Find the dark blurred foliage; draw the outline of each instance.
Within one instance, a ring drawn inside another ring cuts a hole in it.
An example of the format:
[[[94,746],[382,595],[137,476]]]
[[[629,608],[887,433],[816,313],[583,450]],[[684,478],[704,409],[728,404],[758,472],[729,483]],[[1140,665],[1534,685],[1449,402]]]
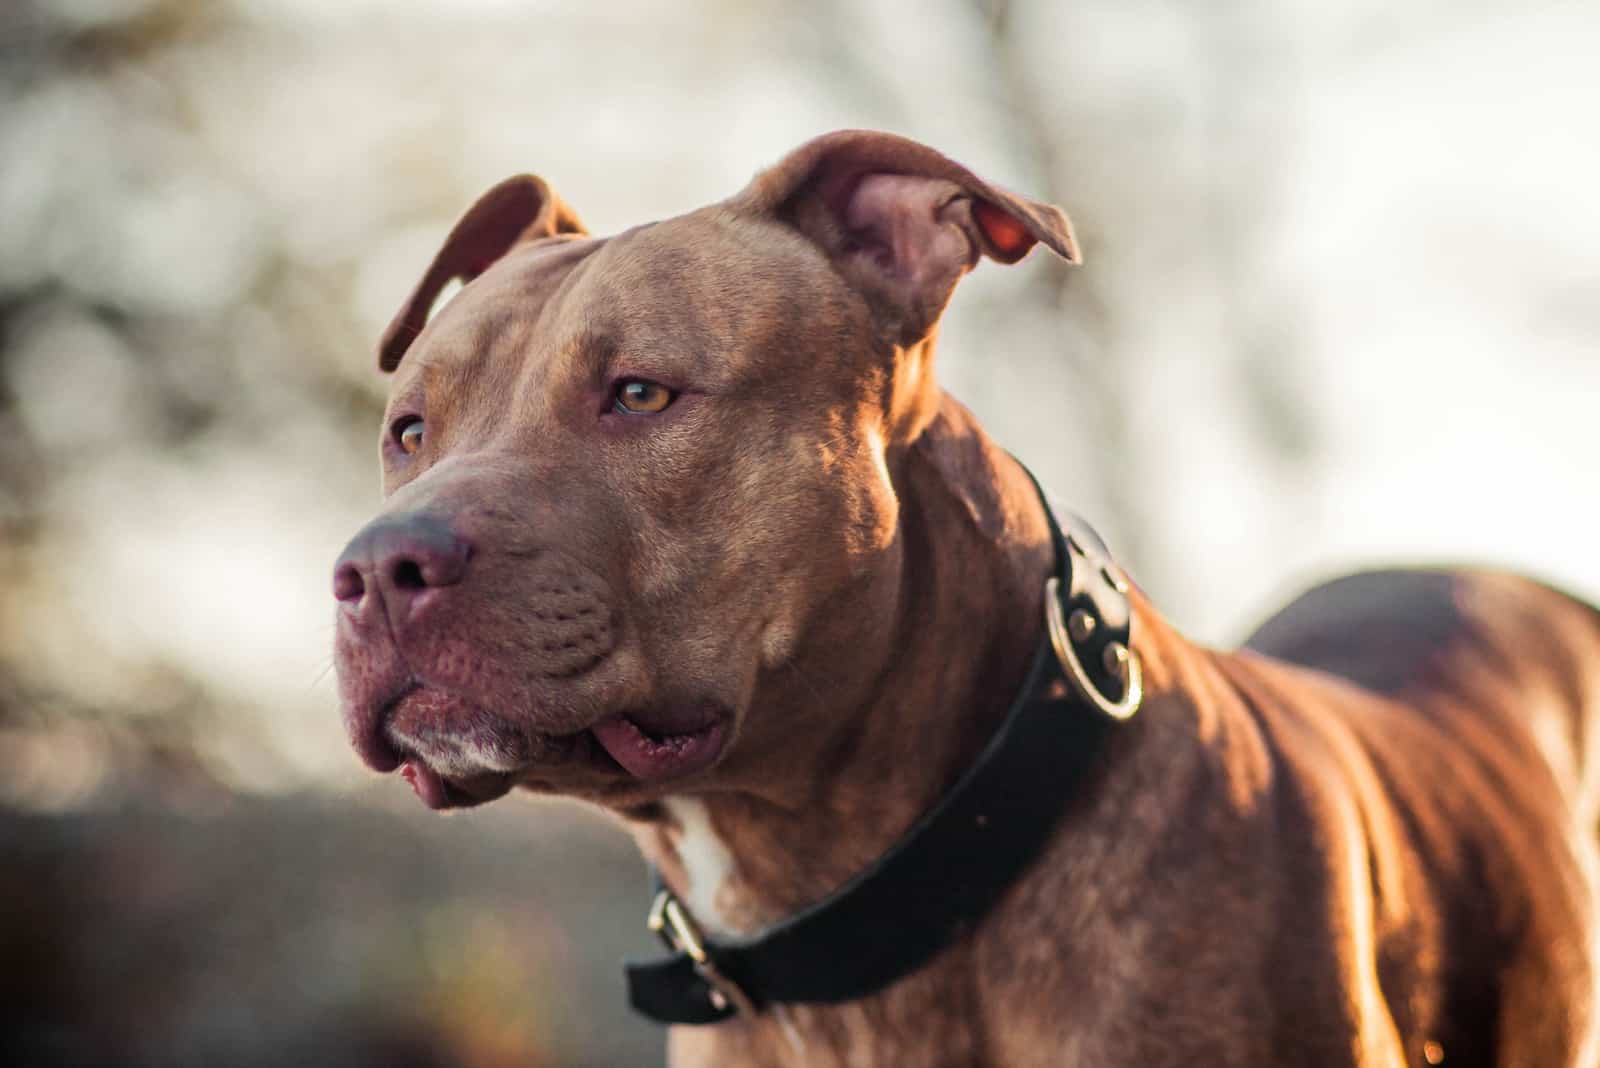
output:
[[[0,961],[0,1063],[11,1065],[270,1065],[509,1066],[647,1064],[659,1058],[659,1034],[620,1017],[617,962],[646,948],[633,913],[591,887],[627,885],[645,899],[644,871],[629,846],[613,835],[597,850],[598,819],[525,803],[464,819],[419,821],[339,797],[247,798],[192,783],[183,797],[48,816],[0,811]]]

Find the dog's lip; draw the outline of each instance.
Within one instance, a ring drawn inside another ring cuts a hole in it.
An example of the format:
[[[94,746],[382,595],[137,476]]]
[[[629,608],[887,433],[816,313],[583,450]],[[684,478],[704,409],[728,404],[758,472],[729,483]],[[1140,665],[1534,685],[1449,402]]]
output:
[[[430,809],[440,810],[450,806],[449,791],[444,779],[421,760],[411,758],[406,760],[401,767],[401,776],[411,787],[419,799]]]
[[[375,699],[360,700],[354,703],[355,712],[349,711],[351,706],[347,704],[346,721],[351,726],[350,741],[360,759],[372,770],[386,775],[402,766],[408,756],[388,736],[385,727],[396,706],[407,697],[419,690],[421,685],[414,677],[407,677],[390,685],[383,694]],[[371,709],[363,714],[362,709]]]
[[[408,744],[390,734],[387,727],[396,710],[409,698],[430,689],[438,689],[425,680],[412,674],[390,688],[388,696],[380,702],[372,736],[356,746],[361,755],[373,769],[386,774],[397,769],[419,799],[430,809],[439,810],[471,807],[497,799],[510,791],[517,783],[517,773],[510,771],[483,770],[459,775],[441,773]]]
[[[401,765],[401,776],[412,788],[417,797],[430,809],[439,810],[471,807],[499,798],[509,791],[515,783],[515,776],[508,773],[484,773],[465,779],[451,778],[441,775],[420,758],[408,756]]]
[[[721,755],[726,735],[723,718],[712,706],[701,705],[682,708],[610,715],[596,723],[589,729],[596,742],[624,771],[638,780],[653,782],[683,777],[705,769]]]
[[[647,784],[678,778],[703,770],[715,762],[725,747],[732,712],[714,700],[659,701],[608,713],[589,725],[573,731],[539,734],[547,757],[556,757],[556,765],[582,766],[606,776]],[[503,771],[462,771],[437,763],[431,754],[387,730],[392,718],[409,697],[438,688],[428,681],[413,674],[396,680],[379,702],[370,736],[358,740],[357,749],[371,768],[386,773],[397,770],[425,806],[434,810],[465,808],[495,800],[523,782],[538,789],[546,762],[539,758],[519,769]]]

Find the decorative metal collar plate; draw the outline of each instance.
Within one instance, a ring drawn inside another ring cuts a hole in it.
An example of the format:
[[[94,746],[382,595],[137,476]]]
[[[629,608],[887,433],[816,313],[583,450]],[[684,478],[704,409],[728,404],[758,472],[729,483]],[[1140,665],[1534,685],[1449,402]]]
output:
[[[1123,692],[1116,700],[1106,694],[1095,684],[1080,657],[1081,647],[1089,643],[1097,628],[1095,617],[1087,612],[1075,612],[1070,620],[1065,618],[1059,577],[1048,579],[1045,590],[1045,608],[1048,633],[1055,652],[1075,690],[1084,698],[1107,715],[1118,720],[1128,719],[1136,712],[1142,699],[1142,674],[1138,657],[1129,646],[1116,641],[1105,642],[1100,650],[1104,673],[1123,680]]]

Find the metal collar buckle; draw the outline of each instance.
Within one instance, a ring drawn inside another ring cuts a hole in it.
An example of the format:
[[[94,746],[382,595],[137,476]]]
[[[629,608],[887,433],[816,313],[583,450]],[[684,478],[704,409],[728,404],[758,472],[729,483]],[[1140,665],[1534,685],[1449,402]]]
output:
[[[1096,621],[1093,615],[1083,610],[1076,611],[1071,618],[1065,618],[1061,595],[1061,579],[1052,576],[1046,584],[1045,595],[1046,621],[1051,644],[1073,687],[1078,694],[1108,716],[1118,720],[1128,719],[1137,711],[1142,699],[1142,672],[1139,658],[1128,646],[1116,641],[1107,642],[1102,650],[1102,661],[1107,673],[1122,680],[1124,685],[1121,697],[1114,700],[1105,695],[1093,681],[1080,659],[1078,645],[1088,640],[1096,628]]]
[[[681,952],[688,956],[696,972],[709,985],[709,1001],[718,1010],[732,1009],[742,1015],[753,1015],[756,1011],[754,1002],[738,985],[718,969],[705,948],[704,938],[698,926],[675,896],[664,887],[657,893],[646,919],[646,927],[659,937],[669,951]]]

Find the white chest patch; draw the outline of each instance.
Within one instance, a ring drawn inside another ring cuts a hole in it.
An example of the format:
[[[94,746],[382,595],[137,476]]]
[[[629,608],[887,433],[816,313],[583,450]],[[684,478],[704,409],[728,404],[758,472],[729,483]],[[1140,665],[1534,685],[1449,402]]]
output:
[[[735,933],[716,907],[717,893],[733,869],[732,858],[712,828],[704,803],[695,799],[675,797],[665,799],[664,804],[676,822],[678,830],[673,836],[674,845],[685,869],[687,885],[684,901],[694,919],[708,932],[724,935]]]

